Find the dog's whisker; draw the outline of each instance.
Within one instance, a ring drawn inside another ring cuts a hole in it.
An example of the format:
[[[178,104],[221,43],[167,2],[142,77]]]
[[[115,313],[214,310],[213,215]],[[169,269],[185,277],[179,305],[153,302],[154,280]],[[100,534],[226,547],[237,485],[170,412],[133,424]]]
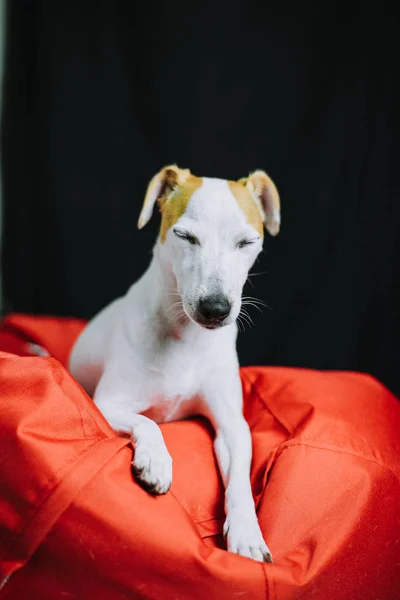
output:
[[[250,314],[246,311],[245,312],[246,316],[248,317],[254,327],[254,322]]]
[[[241,315],[239,314],[237,318],[238,330],[239,328],[240,333],[244,333],[245,332],[245,328],[242,322]]]
[[[176,319],[178,315],[182,314],[183,312],[182,310],[178,310],[173,313],[170,313],[168,316],[169,321],[171,322]]]
[[[242,302],[242,304],[241,311],[250,318],[251,318],[249,312],[243,307],[247,306],[251,306],[249,302],[250,301],[244,301],[246,302]],[[256,305],[254,306],[256,306],[258,310],[262,310]],[[254,326],[254,323],[253,324]]]
[[[177,306],[183,306],[183,305],[182,301],[178,300],[180,301],[177,301],[173,303],[168,307],[169,309],[173,308]]]
[[[259,305],[255,303],[252,301],[243,301],[242,304],[242,306],[251,306],[258,310],[261,313],[264,311],[262,310],[264,307],[272,311],[273,309],[269,306],[267,304],[263,303]]]
[[[246,330],[246,324],[249,328],[250,326],[250,324],[245,319],[243,315],[240,315],[238,318],[243,327],[243,334]]]
[[[168,321],[168,325],[171,326],[173,326],[175,324],[176,326],[176,324],[181,322],[181,319],[173,318],[175,319],[171,319]]]
[[[250,273],[248,276],[249,278],[263,275],[267,274],[267,271],[263,271],[265,272]]]
[[[254,327],[254,323],[249,313],[242,307],[241,312],[243,317],[247,318]]]
[[[247,316],[242,315],[242,319],[246,322],[249,328],[252,328],[254,324],[253,323],[251,320],[246,317]]]
[[[166,312],[167,314],[171,314],[171,311],[174,311],[171,317],[171,320],[174,320],[177,316],[181,314],[185,314],[182,301],[176,301],[169,306],[167,307]]]
[[[251,328],[251,324],[242,313],[240,316],[241,322],[243,326],[243,330],[245,333],[246,326],[250,328]]]
[[[243,300],[242,303],[243,306],[253,306],[259,308],[261,307],[259,306],[265,306],[250,300]]]
[[[242,301],[242,306],[252,306],[256,309],[261,313],[262,313],[262,309],[258,305],[253,303],[249,301],[244,301],[243,303]]]
[[[250,305],[257,306],[264,308],[269,308],[267,304],[264,302],[247,299],[242,302],[247,303]]]
[[[242,299],[245,300],[250,300],[259,304],[265,305],[265,302],[262,300],[256,297],[248,296],[242,296]]]
[[[171,316],[172,320],[184,315],[186,315],[185,311],[181,308],[180,308]]]
[[[176,315],[184,313],[184,311],[182,307],[174,307],[176,308],[175,311],[172,316],[176,316]]]
[[[246,302],[250,303],[250,302],[254,304],[252,305],[259,305],[259,306],[267,308],[272,311],[273,309],[265,302],[257,298],[249,296],[243,296],[242,299],[242,303],[245,304],[246,304]]]
[[[168,312],[169,311],[175,308],[179,307],[183,308],[183,305],[181,301],[177,301],[171,304],[171,305],[167,307]]]

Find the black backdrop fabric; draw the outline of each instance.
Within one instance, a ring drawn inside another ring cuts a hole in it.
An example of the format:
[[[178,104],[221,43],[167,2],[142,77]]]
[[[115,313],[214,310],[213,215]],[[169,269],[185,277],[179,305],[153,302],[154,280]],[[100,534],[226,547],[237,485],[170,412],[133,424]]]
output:
[[[252,315],[256,325],[238,338],[241,364],[288,365],[326,369],[353,369],[369,372],[400,394],[399,363],[399,263],[400,187],[399,168],[400,100],[399,83],[400,32],[398,16],[384,3],[235,1],[190,3],[119,0],[66,2],[15,0],[9,1],[2,139],[3,196],[4,200],[3,277],[6,310],[88,317],[125,290],[147,267],[159,223],[159,215],[140,233],[135,228],[148,179],[168,162],[190,168],[195,174],[235,179],[261,167],[273,177],[281,194],[283,226],[279,237],[267,241],[245,292],[265,300],[272,309]]]

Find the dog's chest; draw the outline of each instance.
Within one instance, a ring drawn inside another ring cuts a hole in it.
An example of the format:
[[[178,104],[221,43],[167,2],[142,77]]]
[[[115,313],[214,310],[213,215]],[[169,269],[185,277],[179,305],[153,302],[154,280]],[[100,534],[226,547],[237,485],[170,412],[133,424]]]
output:
[[[150,371],[150,379],[147,388],[147,401],[144,409],[141,413],[158,423],[173,421],[183,419],[196,414],[203,414],[202,407],[203,404],[201,394],[201,380],[197,371],[193,368],[177,369],[175,364],[175,370],[170,372],[167,371],[159,372]]]
[[[210,369],[210,362],[202,349],[179,344],[179,342],[173,342],[166,347],[159,349],[159,352],[147,357],[145,372],[142,372],[142,380],[140,384],[142,391],[142,396],[145,400],[143,408],[140,412],[159,423],[182,419],[202,411],[202,405],[201,392]]]

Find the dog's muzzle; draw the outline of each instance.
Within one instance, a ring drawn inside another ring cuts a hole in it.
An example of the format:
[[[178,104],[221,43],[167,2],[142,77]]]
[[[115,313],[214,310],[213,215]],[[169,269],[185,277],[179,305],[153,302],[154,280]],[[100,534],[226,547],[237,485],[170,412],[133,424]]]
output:
[[[221,295],[211,295],[201,299],[198,304],[196,314],[196,321],[201,325],[209,329],[214,329],[222,325],[225,320],[229,315],[231,310],[231,304],[225,296]]]

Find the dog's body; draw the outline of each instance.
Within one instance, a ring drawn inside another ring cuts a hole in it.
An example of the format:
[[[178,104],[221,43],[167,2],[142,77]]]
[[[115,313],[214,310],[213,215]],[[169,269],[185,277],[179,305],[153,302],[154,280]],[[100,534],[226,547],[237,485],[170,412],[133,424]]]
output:
[[[153,251],[153,259],[148,269],[123,297],[113,302],[91,321],[78,340],[71,354],[70,371],[88,392],[116,432],[130,435],[135,445],[133,468],[142,485],[154,493],[167,493],[172,479],[172,461],[157,424],[197,415],[208,417],[216,432],[214,447],[226,491],[226,532],[229,550],[259,560],[271,561],[271,556],[260,531],[250,487],[251,437],[242,413],[242,393],[236,349],[236,320],[240,310],[242,289],[250,269],[262,247],[262,223],[274,236],[279,228],[279,198],[272,181],[261,171],[239,182],[197,178],[176,167],[165,167],[150,183],[139,222],[140,228],[150,219],[155,201],[160,204],[162,212],[160,236]]]

